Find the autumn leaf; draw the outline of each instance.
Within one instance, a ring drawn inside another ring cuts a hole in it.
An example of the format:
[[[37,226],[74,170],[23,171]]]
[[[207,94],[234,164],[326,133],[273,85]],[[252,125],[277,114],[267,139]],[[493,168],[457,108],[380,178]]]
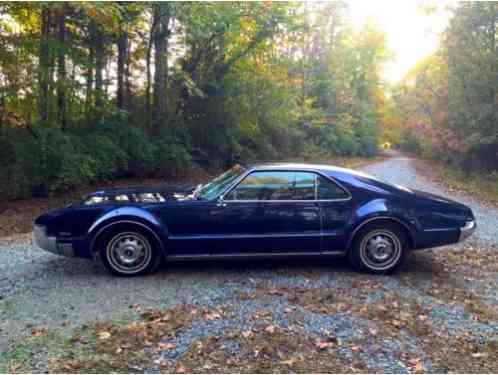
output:
[[[16,372],[17,370],[21,368],[21,364],[19,363],[17,363],[13,365],[9,368],[9,372]]]
[[[175,370],[176,373],[183,373],[181,374],[188,372],[187,368],[185,367],[180,363],[178,363]]]
[[[275,333],[277,327],[273,325],[271,325],[267,326],[264,330],[266,330],[264,331],[271,334]]]
[[[97,335],[99,339],[104,340],[109,339],[111,337],[111,333],[106,331],[99,331]]]
[[[244,331],[243,330],[242,335],[244,338],[248,338],[253,335],[253,334],[252,330],[246,330],[248,331]]]
[[[286,365],[291,366],[293,366],[297,361],[298,363],[298,359],[294,358],[289,358],[291,359],[284,360],[279,363]]]
[[[158,345],[158,348],[161,350],[170,350],[176,348],[176,344],[172,343],[164,343],[160,342]]]

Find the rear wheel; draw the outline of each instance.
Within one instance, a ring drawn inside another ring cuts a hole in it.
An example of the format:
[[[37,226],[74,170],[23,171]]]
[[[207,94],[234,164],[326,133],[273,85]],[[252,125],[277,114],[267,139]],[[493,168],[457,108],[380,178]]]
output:
[[[408,240],[403,228],[396,224],[381,222],[367,225],[359,231],[355,237],[349,253],[350,260],[357,269],[368,272],[379,274],[392,272],[400,268],[406,259],[408,252]]]
[[[144,230],[132,227],[130,228],[117,228],[106,232],[98,243],[100,255],[104,265],[111,273],[120,276],[135,276],[150,273],[156,270],[160,264],[161,258],[157,241],[151,234]]]

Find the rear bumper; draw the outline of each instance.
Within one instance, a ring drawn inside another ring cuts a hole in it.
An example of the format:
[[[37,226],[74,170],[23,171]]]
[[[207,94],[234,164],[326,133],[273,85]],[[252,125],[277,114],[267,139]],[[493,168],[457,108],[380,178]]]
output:
[[[465,226],[461,227],[460,230],[459,242],[463,241],[469,237],[475,232],[476,228],[476,224],[475,220],[469,220],[471,221],[467,221]]]
[[[57,255],[69,257],[74,257],[75,255],[73,247],[71,243],[66,243],[58,242],[57,237],[53,236],[48,236],[46,232],[45,226],[35,225],[33,229],[33,235],[35,244],[40,248],[46,251]]]

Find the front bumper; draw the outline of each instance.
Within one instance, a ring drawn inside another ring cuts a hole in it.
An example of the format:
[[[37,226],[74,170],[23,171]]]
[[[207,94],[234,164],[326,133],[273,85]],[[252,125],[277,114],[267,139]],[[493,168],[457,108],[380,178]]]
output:
[[[33,229],[33,235],[35,244],[40,248],[48,252],[58,255],[69,257],[73,257],[75,256],[73,247],[71,243],[59,243],[56,237],[52,236],[48,236],[46,232],[46,227],[38,225],[35,225]]]
[[[466,222],[465,226],[461,227],[460,230],[459,242],[463,241],[469,237],[475,232],[476,228],[476,224],[475,220],[471,220]]]

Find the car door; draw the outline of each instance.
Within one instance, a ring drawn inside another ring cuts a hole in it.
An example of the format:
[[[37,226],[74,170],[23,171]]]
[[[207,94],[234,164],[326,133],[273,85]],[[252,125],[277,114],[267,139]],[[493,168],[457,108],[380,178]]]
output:
[[[317,184],[317,201],[321,207],[322,221],[322,254],[333,253],[346,250],[346,246],[349,236],[349,229],[348,224],[352,215],[353,203],[350,193],[336,182],[324,175],[318,174],[316,182]]]
[[[230,236],[229,241],[220,244],[215,253],[224,253],[241,252],[265,255],[278,253],[319,252],[321,241],[321,227],[320,208],[318,203],[315,199],[315,176],[312,172],[301,171],[269,170],[258,170],[250,173],[230,191],[225,194],[221,202],[222,207],[219,213],[226,224],[224,228],[229,228]]]

